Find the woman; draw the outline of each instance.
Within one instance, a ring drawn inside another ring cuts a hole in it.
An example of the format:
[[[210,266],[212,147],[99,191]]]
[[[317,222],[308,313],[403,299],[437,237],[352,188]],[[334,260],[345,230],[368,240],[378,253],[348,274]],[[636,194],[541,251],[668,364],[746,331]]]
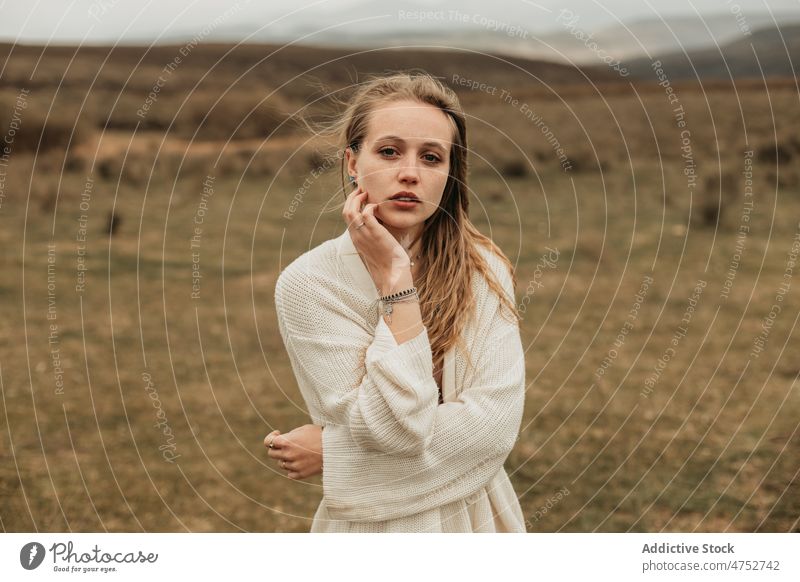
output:
[[[275,287],[275,302],[280,331],[313,423],[282,435],[276,430],[264,439],[270,456],[295,480],[322,472],[324,497],[314,517],[311,532],[525,532],[521,507],[503,465],[517,439],[523,411],[526,372],[514,299],[515,280],[510,262],[492,241],[478,232],[468,218],[466,118],[454,93],[429,75],[396,74],[371,80],[360,88],[333,129],[341,137],[348,172],[356,187],[346,198],[342,213],[347,226],[341,236],[327,241],[300,256],[281,273]]]

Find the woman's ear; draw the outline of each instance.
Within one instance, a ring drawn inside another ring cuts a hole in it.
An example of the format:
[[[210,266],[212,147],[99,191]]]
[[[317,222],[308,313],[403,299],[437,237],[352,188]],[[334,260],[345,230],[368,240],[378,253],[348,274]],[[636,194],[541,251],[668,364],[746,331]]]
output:
[[[349,176],[350,181],[355,185],[357,185],[358,174],[356,168],[356,164],[357,160],[356,155],[352,148],[348,146],[345,150],[345,154],[347,163],[347,169]]]

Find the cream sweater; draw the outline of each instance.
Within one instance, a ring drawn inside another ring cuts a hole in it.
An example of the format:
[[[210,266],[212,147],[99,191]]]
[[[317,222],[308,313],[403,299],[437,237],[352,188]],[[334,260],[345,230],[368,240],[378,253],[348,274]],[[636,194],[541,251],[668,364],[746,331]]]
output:
[[[476,273],[472,283],[476,302],[476,317],[467,324],[463,336],[476,368],[469,369],[460,351],[453,348],[445,354],[443,376],[444,403],[439,404],[427,329],[403,344],[398,344],[377,309],[378,292],[351,239],[348,229],[340,237],[325,242],[300,256],[280,274],[275,287],[275,303],[280,332],[313,423],[323,425],[323,498],[314,517],[311,532],[525,532],[525,521],[515,492],[503,466],[518,437],[525,395],[525,365],[518,324],[507,321],[508,313],[501,315],[499,297],[491,291],[484,277]],[[512,301],[515,297],[510,274],[496,255],[479,247]]]

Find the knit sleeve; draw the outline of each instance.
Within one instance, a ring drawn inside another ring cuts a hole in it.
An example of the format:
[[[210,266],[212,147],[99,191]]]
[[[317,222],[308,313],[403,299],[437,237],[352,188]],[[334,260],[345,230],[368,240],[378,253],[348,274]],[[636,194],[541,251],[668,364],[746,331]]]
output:
[[[431,437],[412,455],[403,456],[379,454],[355,447],[346,429],[341,426],[327,426],[323,432],[323,488],[329,514],[334,519],[357,521],[381,521],[408,516],[469,497],[487,485],[502,467],[517,440],[523,412],[525,385],[524,353],[517,324],[506,320],[497,308],[488,318],[485,336],[476,344],[478,352],[471,355],[478,371],[467,380],[457,400],[439,405],[436,410]]]
[[[312,412],[327,429],[338,427],[347,434],[350,446],[383,454],[408,454],[425,446],[431,437],[438,396],[438,388],[433,377],[432,355],[426,327],[413,338],[401,344],[396,343],[388,327],[370,331],[362,315],[351,309],[340,294],[349,292],[339,282],[329,280],[320,274],[299,269],[283,272],[276,283],[275,298],[279,328],[301,391]]]
[[[378,323],[376,327],[374,339],[368,348],[366,354],[366,361],[368,364],[373,362],[381,356],[399,345],[396,340],[393,334],[386,323],[383,317],[379,317]]]

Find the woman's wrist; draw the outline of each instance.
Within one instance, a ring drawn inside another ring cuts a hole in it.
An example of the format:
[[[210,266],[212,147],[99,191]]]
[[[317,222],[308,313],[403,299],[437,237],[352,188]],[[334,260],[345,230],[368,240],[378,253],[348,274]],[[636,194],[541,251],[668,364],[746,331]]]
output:
[[[402,267],[394,267],[390,270],[381,273],[373,280],[381,295],[386,295],[406,289],[413,286],[413,278],[411,274],[410,264]]]

